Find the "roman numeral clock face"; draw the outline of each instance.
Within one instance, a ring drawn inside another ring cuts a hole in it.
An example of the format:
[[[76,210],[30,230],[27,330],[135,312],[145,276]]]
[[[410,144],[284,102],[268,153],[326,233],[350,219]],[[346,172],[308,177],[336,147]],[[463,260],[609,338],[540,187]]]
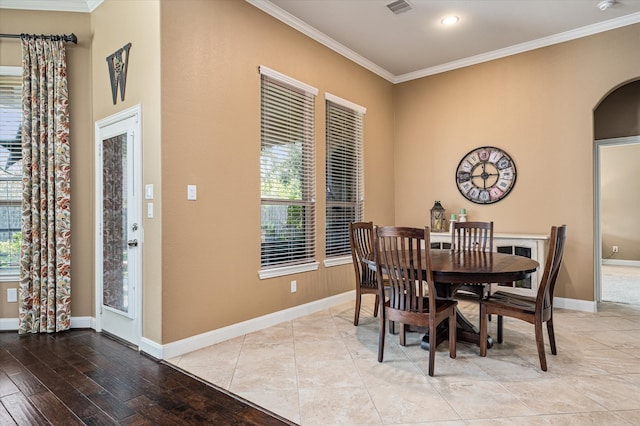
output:
[[[516,169],[515,164],[511,158],[506,152],[499,148],[486,146],[474,149],[464,156],[458,166],[456,173],[456,184],[461,194],[467,199],[478,204],[488,204],[496,202],[504,198],[512,189],[516,180]]]

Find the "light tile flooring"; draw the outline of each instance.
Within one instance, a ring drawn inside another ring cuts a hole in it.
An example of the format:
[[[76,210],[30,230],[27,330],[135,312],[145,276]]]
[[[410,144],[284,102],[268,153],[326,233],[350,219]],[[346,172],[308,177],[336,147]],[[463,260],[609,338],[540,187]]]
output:
[[[180,368],[302,425],[414,425],[421,424],[454,425],[586,425],[640,425],[640,306],[607,303],[600,306],[597,314],[555,309],[554,314],[558,355],[550,355],[547,342],[548,372],[540,371],[532,325],[505,317],[504,343],[494,345],[486,358],[479,357],[476,345],[458,344],[457,359],[449,359],[446,341],[438,347],[435,366],[435,377],[428,377],[428,352],[419,348],[420,333],[409,333],[407,347],[398,346],[398,335],[386,337],[384,363],[377,363],[378,322],[372,315],[373,298],[365,297],[359,327],[353,327],[353,303],[345,304],[168,360]],[[478,305],[464,301],[461,307],[470,320],[477,321]],[[490,332],[495,336],[496,319],[490,323]]]
[[[602,300],[621,303],[640,305],[640,267],[636,266],[616,265],[602,265]]]

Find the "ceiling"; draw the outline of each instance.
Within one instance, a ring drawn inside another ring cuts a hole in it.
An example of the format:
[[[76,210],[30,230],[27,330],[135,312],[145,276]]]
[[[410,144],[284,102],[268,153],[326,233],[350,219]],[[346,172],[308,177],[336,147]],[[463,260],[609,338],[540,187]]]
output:
[[[603,0],[406,0],[412,9],[396,15],[386,7],[395,0],[245,0],[253,5],[388,80],[395,83],[414,79],[522,52],[640,22],[640,0],[616,0],[610,8],[602,11],[598,6]],[[0,0],[0,8],[92,12],[103,0]],[[457,24],[450,26],[441,25],[440,20],[446,15],[457,15],[460,19]]]
[[[640,22],[640,0],[616,0],[612,7],[602,11],[597,5],[603,0],[407,0],[412,9],[396,15],[386,7],[395,0],[245,0],[257,7],[346,56],[394,83],[405,81],[565,41]],[[446,15],[457,15],[460,19],[456,25],[444,26],[440,22]]]

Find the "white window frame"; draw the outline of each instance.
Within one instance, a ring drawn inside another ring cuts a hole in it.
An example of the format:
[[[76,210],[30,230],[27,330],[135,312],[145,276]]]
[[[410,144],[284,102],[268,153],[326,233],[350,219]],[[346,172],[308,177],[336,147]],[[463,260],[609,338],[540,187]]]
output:
[[[19,266],[16,268],[0,268],[0,282],[15,281],[19,280],[20,272],[20,268]],[[14,77],[22,75],[22,68],[19,66],[0,66],[0,76],[4,77],[9,76]],[[20,197],[19,201],[1,200],[0,204],[9,205],[17,205],[21,209],[22,200]],[[22,176],[20,176],[16,179],[21,182]],[[22,109],[21,100],[19,103],[19,108]]]
[[[261,224],[263,220],[264,206],[300,206],[304,209],[303,230],[304,246],[307,254],[302,258],[288,260],[283,256],[282,262],[277,260],[268,264],[264,263],[263,256],[271,254],[277,257],[280,247],[277,242],[272,248],[265,249],[265,244],[269,237],[261,225],[261,269],[258,274],[260,279],[263,279],[315,270],[319,268],[319,262],[315,261],[316,251],[316,226],[315,163],[315,98],[318,93],[318,89],[301,82],[264,66],[260,66],[259,70],[261,78],[261,151],[263,146],[275,146],[268,138],[275,135],[279,138],[286,140],[290,135],[286,128],[279,134],[281,128],[264,121],[264,110],[269,107],[265,102],[265,96],[271,102],[282,102],[284,107],[295,106],[294,101],[290,103],[284,98],[269,97],[269,93],[265,91],[266,85],[277,86],[291,94],[293,98],[306,99],[303,103],[300,116],[299,127],[303,129],[302,154],[303,176],[301,180],[301,189],[302,197],[297,199],[278,197],[276,189],[270,194],[262,194],[267,171],[263,169],[262,153],[261,158]]]
[[[349,242],[348,224],[351,220],[344,223],[342,229],[331,230],[329,218],[332,216],[330,210],[341,207],[354,207],[354,222],[362,221],[364,217],[364,118],[366,108],[329,93],[325,93],[326,117],[326,168],[325,181],[326,185],[325,234],[325,248],[326,258],[324,262],[325,267],[329,267],[352,263],[352,255],[347,250]],[[343,185],[350,181],[355,185],[345,188],[355,194],[355,200],[345,200],[343,196],[337,196],[338,199],[333,199],[332,190],[332,174],[337,171],[339,176],[350,175],[351,179],[339,179]],[[333,240],[339,240],[338,245],[344,245],[343,253],[336,255],[329,255],[329,242]],[[333,153],[346,143],[353,155],[333,157]],[[340,127],[346,130],[346,134],[340,131]],[[348,218],[342,218],[343,222]]]

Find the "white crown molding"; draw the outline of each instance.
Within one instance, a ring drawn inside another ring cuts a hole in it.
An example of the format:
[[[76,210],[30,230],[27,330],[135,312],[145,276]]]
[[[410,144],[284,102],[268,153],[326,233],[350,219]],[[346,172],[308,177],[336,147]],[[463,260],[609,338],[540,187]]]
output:
[[[640,22],[640,12],[579,28],[543,38],[474,56],[398,76],[394,80],[395,83],[400,83],[436,74],[509,56],[544,47],[596,34],[602,32],[634,24]]]
[[[372,72],[389,81],[394,83],[395,76],[391,73],[348,48],[294,16],[266,0],[246,0],[247,2],[261,10],[304,34]]]
[[[249,3],[304,34],[387,80],[395,84],[404,82],[489,61],[576,39],[640,22],[640,12],[583,27],[524,43],[436,66],[400,75],[395,75],[363,57],[297,18],[266,0],[245,0]]]
[[[0,0],[0,9],[12,9],[35,10],[68,12],[91,13],[105,0],[58,0],[54,1],[48,0]]]

